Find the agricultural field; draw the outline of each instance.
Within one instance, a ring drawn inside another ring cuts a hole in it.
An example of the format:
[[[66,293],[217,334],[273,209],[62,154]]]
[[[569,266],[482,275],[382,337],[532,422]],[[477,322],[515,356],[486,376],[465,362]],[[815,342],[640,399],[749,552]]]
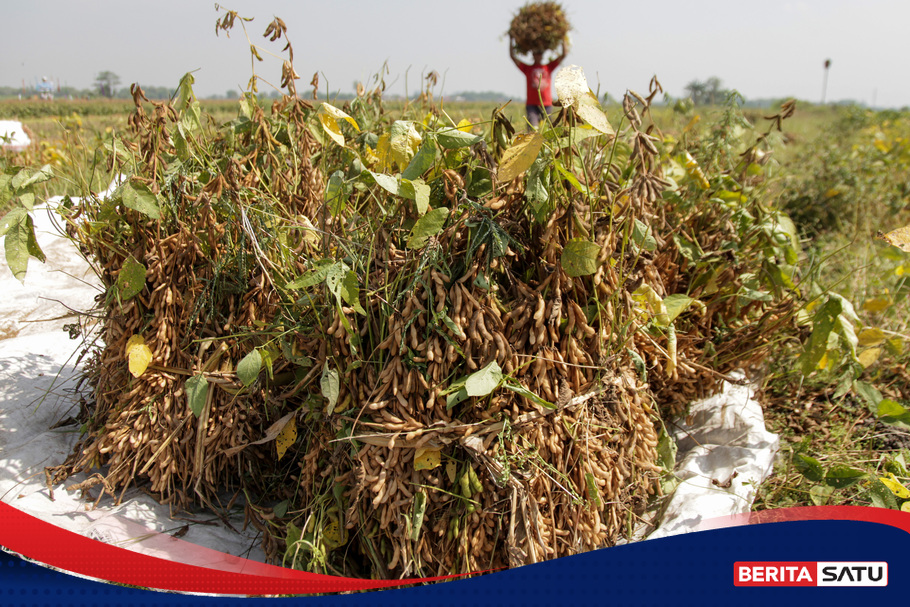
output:
[[[665,426],[737,369],[760,387],[767,425],[783,438],[779,467],[758,492],[755,509],[838,503],[910,509],[909,253],[910,195],[910,113],[795,104],[744,112],[733,95],[721,107],[665,107],[659,83],[603,108],[585,86],[564,90],[565,107],[538,131],[527,131],[521,106],[447,103],[428,92],[411,103],[386,104],[376,88],[346,102],[307,101],[296,96],[291,68],[286,74],[287,96],[261,105],[253,91],[234,103],[197,101],[188,75],[171,103],[102,103],[1,103],[0,118],[20,118],[35,136],[28,151],[0,156],[7,263],[28,280],[24,260],[40,256],[29,237],[27,215],[36,199],[64,194],[69,235],[96,267],[107,292],[94,326],[86,319],[81,330],[103,337],[85,361],[93,399],[83,414],[80,446],[58,472],[106,470],[106,487],[142,483],[175,508],[210,502],[226,488],[243,495],[272,562],[315,571],[358,576],[434,575],[518,565],[615,543],[648,505],[659,501],[668,472]],[[97,198],[117,174],[129,177],[109,200]]]

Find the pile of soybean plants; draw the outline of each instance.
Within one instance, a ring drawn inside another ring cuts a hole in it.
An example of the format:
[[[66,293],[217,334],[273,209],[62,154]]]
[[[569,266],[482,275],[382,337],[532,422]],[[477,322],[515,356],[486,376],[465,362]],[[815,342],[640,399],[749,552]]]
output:
[[[108,200],[87,195],[68,206],[68,230],[107,288],[99,302],[100,336],[86,369],[93,395],[84,412],[84,435],[69,461],[48,475],[89,472],[115,500],[130,486],[142,485],[175,508],[226,506],[224,495],[244,496],[251,522],[262,529],[266,554],[278,564],[348,576],[409,577],[514,566],[612,545],[661,491],[663,415],[682,412],[689,401],[713,391],[728,372],[760,361],[790,321],[796,245],[792,224],[762,195],[769,136],[741,143],[731,108],[705,138],[674,139],[654,126],[649,107],[661,87],[654,79],[646,97],[629,92],[615,132],[577,67],[556,83],[564,106],[553,122],[519,135],[499,110],[484,124],[455,123],[435,107],[389,120],[377,86],[346,104],[312,103],[296,96],[293,66],[285,62],[285,97],[263,108],[253,88],[238,103],[236,119],[219,124],[202,111],[186,75],[171,103],[150,103],[136,86],[129,133],[106,142],[109,167],[128,177]]]

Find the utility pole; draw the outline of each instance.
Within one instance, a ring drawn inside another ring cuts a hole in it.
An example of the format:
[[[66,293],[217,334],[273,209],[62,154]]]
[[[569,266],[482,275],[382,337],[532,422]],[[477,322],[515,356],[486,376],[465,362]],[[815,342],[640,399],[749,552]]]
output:
[[[823,84],[822,91],[821,104],[824,105],[826,101],[826,91],[827,87],[828,73],[831,63],[831,59],[826,59],[824,63],[824,69]]]

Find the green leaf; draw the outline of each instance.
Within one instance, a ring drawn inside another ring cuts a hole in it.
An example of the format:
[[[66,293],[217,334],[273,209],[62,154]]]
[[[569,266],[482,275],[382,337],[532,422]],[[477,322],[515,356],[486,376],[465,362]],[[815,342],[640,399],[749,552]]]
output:
[[[553,164],[561,176],[567,180],[576,190],[585,195],[588,195],[588,188],[580,182],[574,174],[563,166],[563,164],[558,160],[554,160]]]
[[[529,390],[523,386],[514,382],[514,380],[503,383],[503,387],[519,395],[544,408],[552,410],[556,409],[556,405],[544,399],[535,393]]]
[[[189,407],[196,417],[200,416],[206,402],[209,387],[206,379],[203,375],[198,374],[186,380],[185,385],[185,390],[187,395]]]
[[[449,410],[469,398],[467,391],[463,386],[460,389],[446,396],[446,409]]]
[[[835,488],[845,488],[858,482],[868,475],[864,472],[845,465],[835,465],[828,469],[825,479],[825,483]]]
[[[336,217],[344,210],[346,201],[345,199],[347,193],[345,188],[343,171],[338,170],[331,175],[325,189],[324,195],[324,199],[332,216]]]
[[[30,192],[19,194],[18,199],[20,203],[24,207],[30,211],[33,210],[35,201],[35,194]]]
[[[365,172],[370,175],[379,186],[394,195],[400,195],[400,186],[398,178],[394,176],[381,173],[377,173],[370,171]]]
[[[663,303],[669,317],[669,322],[672,322],[696,300],[683,294],[673,294],[663,299]]]
[[[819,482],[823,480],[825,476],[824,470],[819,461],[814,458],[798,453],[793,454],[792,462],[798,471],[805,477],[811,481],[815,482]]]
[[[275,515],[278,519],[282,519],[287,512],[289,504],[289,500],[284,500],[273,506],[272,510]]]
[[[693,242],[677,234],[673,236],[673,238],[681,255],[690,262],[698,262],[704,254],[697,242]]]
[[[573,277],[578,277],[593,274],[598,270],[598,257],[601,251],[601,247],[595,243],[587,240],[579,239],[572,239],[566,245],[561,256],[561,264],[568,276]]]
[[[428,135],[421,145],[420,149],[401,174],[402,179],[414,180],[420,177],[434,165],[436,156],[436,144],[435,137]]]
[[[877,406],[876,414],[879,420],[883,422],[910,430],[910,410],[898,403],[890,399],[883,399]]]
[[[453,128],[438,132],[436,136],[438,142],[443,148],[450,149],[455,149],[472,145],[482,140],[482,136],[461,131],[456,128]]]
[[[33,221],[24,208],[15,208],[4,217],[5,246],[5,258],[12,273],[19,281],[24,281],[27,270],[28,259],[30,255],[35,257],[43,262],[46,258],[39,246],[35,237]]]
[[[291,290],[302,290],[324,282],[331,268],[336,265],[336,261],[329,259],[317,260],[313,265],[313,269],[286,284],[285,288]]]
[[[402,178],[400,186],[400,195],[407,198],[414,200],[419,215],[424,215],[429,208],[429,200],[431,191],[430,187],[421,180],[417,179],[413,180],[409,180]]]
[[[585,479],[588,498],[595,508],[599,509],[603,507],[602,501],[599,494],[598,487],[595,481],[594,475],[588,471],[585,475]]]
[[[447,315],[447,314],[443,313],[439,316],[445,325],[453,334],[461,339],[465,339],[466,337],[462,329]]]
[[[550,180],[549,161],[541,153],[532,165],[528,172],[525,194],[535,218],[538,223],[544,223],[548,220],[549,210],[548,206]]]
[[[134,184],[127,182],[121,187],[119,192],[122,202],[126,207],[137,211],[153,219],[160,219],[161,214],[160,209],[156,195],[150,191],[148,187],[144,184]]]
[[[14,192],[20,192],[33,185],[47,181],[53,178],[53,171],[51,165],[45,165],[37,170],[29,168],[21,169],[10,181],[10,185]]]
[[[449,214],[449,209],[445,207],[439,207],[428,212],[421,217],[414,225],[412,229],[406,246],[410,249],[419,249],[425,246],[431,237],[442,231]]]
[[[864,401],[867,407],[872,413],[877,413],[878,404],[882,402],[883,397],[879,391],[872,385],[866,382],[857,380],[853,382],[853,392]]]
[[[363,315],[367,315],[359,300],[359,285],[356,273],[350,269],[345,274],[340,287],[340,293],[343,300],[357,312]]]
[[[263,361],[262,356],[258,349],[254,349],[249,353],[238,363],[236,372],[238,377],[244,386],[250,386],[255,382],[259,375]]]
[[[410,522],[410,537],[413,542],[418,542],[427,506],[427,495],[424,490],[420,490],[414,495],[412,507],[412,514]]]
[[[502,381],[503,377],[502,369],[499,367],[498,363],[494,360],[483,368],[470,375],[465,381],[464,387],[468,396],[476,397],[488,395],[496,389]]]
[[[655,251],[657,248],[657,243],[653,235],[650,227],[636,218],[632,232],[632,238],[635,243],[644,250],[649,251]]]
[[[843,309],[840,299],[831,297],[822,305],[813,318],[813,331],[800,358],[803,375],[808,375],[815,371],[828,349],[828,338],[835,326],[838,317]]]
[[[131,256],[124,261],[115,286],[122,302],[128,301],[142,291],[145,285],[147,268]]]
[[[894,509],[898,509],[898,503],[895,495],[889,487],[878,478],[873,475],[870,475],[868,491],[868,496],[874,507]]]
[[[320,382],[320,387],[322,395],[328,400],[328,406],[326,410],[327,414],[331,415],[333,413],[339,397],[340,387],[339,375],[337,371],[329,369],[328,362],[325,362]]]
[[[677,443],[663,427],[658,439],[657,451],[658,455],[658,464],[668,472],[672,472],[675,468],[678,449]]]
[[[830,496],[834,492],[834,487],[823,484],[818,484],[811,487],[809,493],[810,498],[814,505],[818,506],[822,506],[826,504]]]

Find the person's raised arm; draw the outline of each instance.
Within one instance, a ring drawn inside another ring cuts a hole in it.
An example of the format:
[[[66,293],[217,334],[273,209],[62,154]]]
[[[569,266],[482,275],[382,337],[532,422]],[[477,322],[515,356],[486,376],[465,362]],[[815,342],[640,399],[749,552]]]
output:
[[[510,57],[514,64],[520,69],[525,65],[525,64],[518,59],[515,48],[514,41],[511,35],[509,37],[509,49]]]
[[[568,51],[565,37],[561,42],[561,52],[550,64],[551,67],[554,68],[562,63],[566,56]]]

